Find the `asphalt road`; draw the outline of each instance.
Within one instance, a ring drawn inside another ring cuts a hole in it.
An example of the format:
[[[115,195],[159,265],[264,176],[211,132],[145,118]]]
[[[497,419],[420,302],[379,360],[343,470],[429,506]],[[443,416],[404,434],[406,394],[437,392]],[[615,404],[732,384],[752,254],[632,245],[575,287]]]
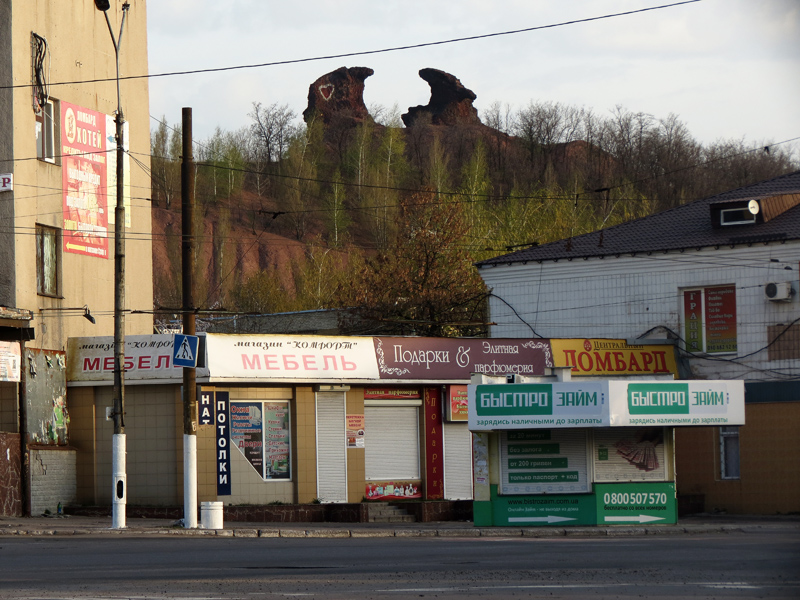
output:
[[[365,538],[329,539],[83,536],[77,537],[9,537],[0,539],[0,598],[84,598],[314,598],[318,599],[487,598],[800,598],[800,532],[780,530],[771,532],[603,538]]]

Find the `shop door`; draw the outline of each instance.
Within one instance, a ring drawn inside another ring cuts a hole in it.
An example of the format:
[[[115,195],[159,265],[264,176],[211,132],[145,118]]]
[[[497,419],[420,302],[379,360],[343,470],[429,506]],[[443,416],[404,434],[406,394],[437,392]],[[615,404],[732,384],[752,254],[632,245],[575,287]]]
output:
[[[445,468],[444,489],[445,499],[452,500],[467,500],[473,498],[472,481],[472,437],[466,423],[445,423],[443,427],[444,445],[444,460]]]
[[[367,480],[420,480],[420,473],[419,408],[415,406],[392,406],[380,407],[370,406],[365,408],[365,468]]]
[[[320,501],[327,503],[347,503],[346,431],[345,426],[345,394],[341,392],[316,393],[317,451],[317,496]]]

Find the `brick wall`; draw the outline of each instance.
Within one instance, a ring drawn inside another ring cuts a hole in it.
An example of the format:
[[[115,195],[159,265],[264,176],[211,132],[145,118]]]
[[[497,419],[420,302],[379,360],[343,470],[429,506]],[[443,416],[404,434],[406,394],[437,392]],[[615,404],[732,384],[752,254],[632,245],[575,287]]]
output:
[[[76,450],[71,448],[33,448],[29,450],[30,458],[31,502],[31,516],[40,515],[48,510],[52,513],[56,514],[59,501],[63,505],[76,502],[77,496],[76,457]]]

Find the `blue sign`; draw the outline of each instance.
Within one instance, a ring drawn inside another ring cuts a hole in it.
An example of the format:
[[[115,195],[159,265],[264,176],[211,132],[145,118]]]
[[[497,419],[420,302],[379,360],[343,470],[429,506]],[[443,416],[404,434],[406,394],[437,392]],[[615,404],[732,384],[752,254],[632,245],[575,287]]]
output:
[[[188,367],[192,368],[196,367],[197,362],[198,336],[193,336],[181,334],[174,334],[173,363],[175,367]]]
[[[229,392],[216,392],[215,399],[216,440],[217,462],[217,496],[231,495],[230,462],[231,460],[230,453],[229,420]]]

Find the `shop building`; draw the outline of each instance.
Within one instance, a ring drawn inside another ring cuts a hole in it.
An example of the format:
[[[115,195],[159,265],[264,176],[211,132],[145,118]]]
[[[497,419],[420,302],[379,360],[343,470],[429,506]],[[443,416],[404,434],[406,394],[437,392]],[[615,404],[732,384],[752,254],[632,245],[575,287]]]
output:
[[[116,181],[115,113],[118,107],[115,52],[105,18],[92,2],[68,2],[53,0],[8,0],[0,4],[0,221],[5,228],[1,240],[0,312],[24,315],[24,327],[18,327],[16,317],[0,314],[0,344],[12,344],[4,352],[19,358],[20,368],[0,374],[0,446],[17,448],[17,461],[8,476],[0,471],[0,496],[13,497],[15,502],[0,503],[0,516],[57,511],[57,498],[75,498],[76,452],[67,443],[65,350],[69,336],[112,335],[114,306],[114,213]],[[127,285],[126,308],[140,314],[126,313],[126,334],[152,332],[152,263],[149,194],[150,117],[148,110],[146,3],[138,0],[128,9],[118,67],[125,78],[119,88],[125,118],[124,145],[138,159],[124,161],[125,228],[138,234],[126,242],[126,273],[135,286]],[[121,3],[112,3],[107,16],[118,34],[124,10]]]
[[[364,500],[443,499],[472,499],[471,435],[467,424],[466,389],[472,372],[542,375],[553,365],[549,340],[509,340],[205,334],[205,367],[197,367],[198,397],[197,450],[199,501],[222,501],[227,505],[264,505],[272,503],[352,503]],[[183,494],[181,369],[173,365],[173,335],[127,336],[126,345],[127,504],[143,506],[180,506]],[[107,338],[71,338],[67,355],[70,446],[77,448],[77,504],[110,505],[112,423],[106,418],[112,407],[113,341]]]
[[[485,285],[493,290],[490,306],[493,337],[530,336],[532,331],[546,338],[614,338],[631,344],[672,345],[676,350],[681,380],[744,380],[746,425],[676,428],[677,492],[683,503],[694,510],[760,514],[791,513],[800,511],[800,481],[796,476],[800,442],[795,432],[800,425],[800,307],[798,300],[800,288],[800,171],[689,203],[654,215],[595,232],[529,248],[478,263]],[[598,365],[593,349],[572,349],[579,368]]]

